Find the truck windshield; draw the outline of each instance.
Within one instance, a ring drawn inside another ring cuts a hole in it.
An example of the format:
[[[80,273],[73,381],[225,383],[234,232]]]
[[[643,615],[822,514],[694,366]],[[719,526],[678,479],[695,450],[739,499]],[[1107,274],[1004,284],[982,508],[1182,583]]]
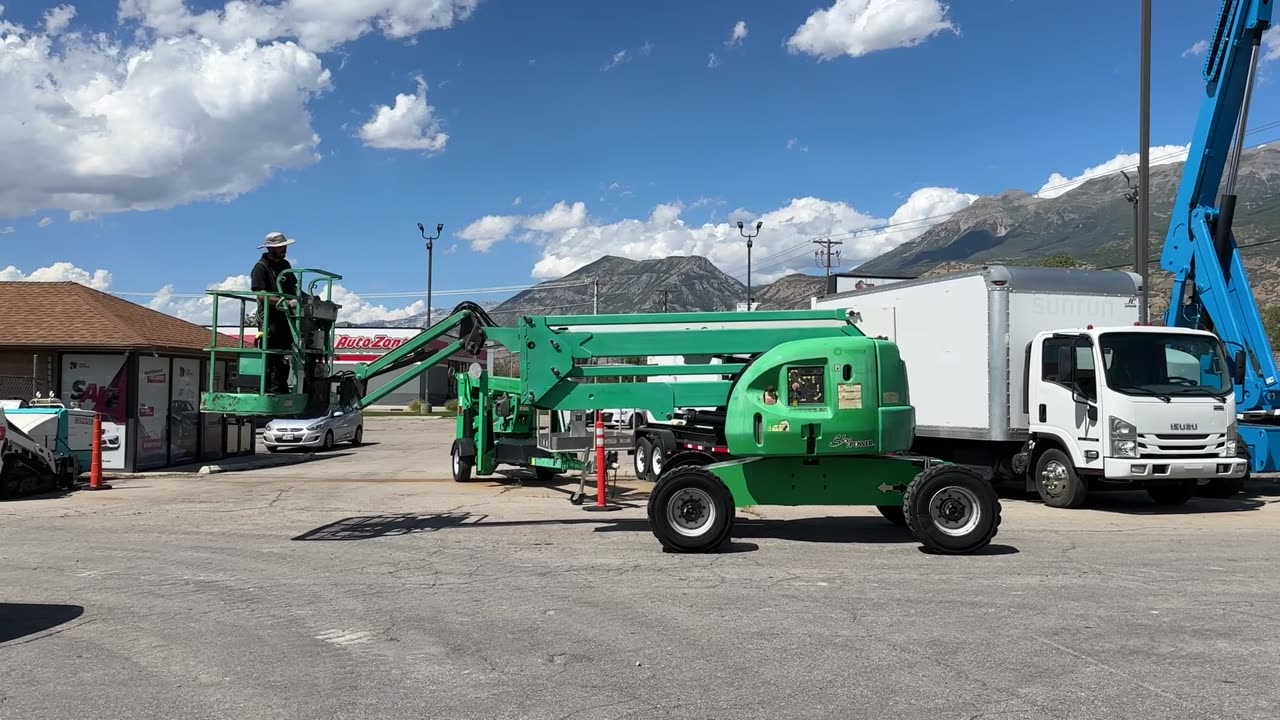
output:
[[[1131,332],[1102,333],[1099,342],[1105,367],[1106,384],[1113,390],[1126,394],[1164,397],[1178,395],[1224,396],[1232,392],[1231,369],[1220,341],[1216,338],[1170,333]]]

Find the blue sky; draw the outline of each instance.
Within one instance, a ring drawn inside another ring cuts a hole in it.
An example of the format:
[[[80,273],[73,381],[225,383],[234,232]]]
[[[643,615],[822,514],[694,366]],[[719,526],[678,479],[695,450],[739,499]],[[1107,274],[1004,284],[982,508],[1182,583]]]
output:
[[[928,228],[911,220],[959,210],[977,196],[1014,188],[1037,192],[1055,173],[1070,179],[1137,148],[1138,3],[1092,0],[1068,4],[1007,0],[939,4],[934,0],[862,0],[653,2],[426,0],[410,15],[395,0],[334,0],[324,12],[270,0],[248,2],[249,18],[223,15],[223,3],[138,0],[75,6],[8,0],[0,17],[0,89],[24,101],[20,123],[1,123],[0,278],[73,277],[131,298],[199,321],[203,305],[189,297],[216,283],[234,286],[250,270],[263,234],[276,229],[298,238],[294,262],[341,272],[353,320],[372,320],[407,313],[412,299],[385,295],[424,291],[426,257],[415,223],[446,225],[435,254],[435,290],[520,286],[557,276],[607,253],[639,257],[699,253],[741,278],[746,250],[732,220],[766,219],[754,251],[756,284],[793,270],[816,271],[806,239],[870,228],[866,237],[846,239],[843,270]],[[1212,32],[1218,4],[1181,0],[1158,3],[1154,19],[1152,144],[1186,144],[1198,112],[1203,56],[1183,53]],[[1251,127],[1280,118],[1269,64],[1255,98]],[[879,19],[852,25],[839,14],[868,10]],[[442,295],[434,305],[447,308],[465,297]],[[890,221],[900,232],[874,231]]]

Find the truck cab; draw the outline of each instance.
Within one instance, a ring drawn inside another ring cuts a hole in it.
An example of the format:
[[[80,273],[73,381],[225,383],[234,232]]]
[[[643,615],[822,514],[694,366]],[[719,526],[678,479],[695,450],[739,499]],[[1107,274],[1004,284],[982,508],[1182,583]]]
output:
[[[1220,338],[1209,332],[1183,328],[1143,326],[1088,328],[1039,332],[1025,348],[1024,409],[1030,418],[1028,442],[1015,460],[1014,471],[1026,473],[1029,488],[1034,487],[1047,504],[1060,507],[1079,507],[1090,489],[1146,489],[1158,503],[1181,503],[1192,495],[1197,484],[1242,478],[1248,461],[1239,457],[1234,386],[1244,369],[1242,356],[1230,361]]]

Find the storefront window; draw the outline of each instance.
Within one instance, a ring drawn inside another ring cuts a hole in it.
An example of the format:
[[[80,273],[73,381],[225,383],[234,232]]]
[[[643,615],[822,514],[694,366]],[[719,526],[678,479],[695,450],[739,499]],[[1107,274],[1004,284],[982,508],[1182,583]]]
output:
[[[169,405],[169,427],[170,463],[176,463],[194,461],[198,456],[200,425],[199,401],[200,373],[201,362],[196,359],[173,358],[172,389]]]
[[[170,359],[143,355],[138,358],[137,414],[139,433],[136,446],[136,468],[164,466],[168,461],[168,425],[170,389]]]

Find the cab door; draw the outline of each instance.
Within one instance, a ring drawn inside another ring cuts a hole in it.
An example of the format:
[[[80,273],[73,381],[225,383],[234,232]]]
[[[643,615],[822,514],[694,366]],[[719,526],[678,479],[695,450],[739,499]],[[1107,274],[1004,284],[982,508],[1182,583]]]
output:
[[[1069,448],[1078,448],[1080,455],[1073,458],[1077,464],[1087,465],[1093,460],[1101,460],[1102,437],[1098,408],[1098,379],[1094,359],[1094,346],[1088,335],[1055,334],[1041,339],[1039,353],[1038,374],[1035,367],[1030,368],[1030,430],[1034,433],[1056,436]]]

